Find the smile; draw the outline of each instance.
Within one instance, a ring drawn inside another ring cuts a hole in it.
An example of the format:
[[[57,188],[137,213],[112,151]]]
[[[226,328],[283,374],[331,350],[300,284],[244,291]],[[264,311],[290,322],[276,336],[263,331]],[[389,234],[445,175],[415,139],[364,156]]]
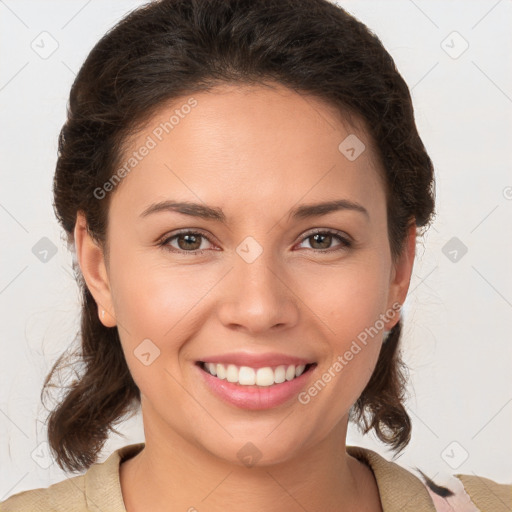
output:
[[[281,365],[274,367],[268,367],[254,368],[247,366],[238,366],[233,364],[209,363],[198,361],[200,368],[218,379],[243,386],[253,386],[266,387],[282,383],[293,380],[310,370],[316,363],[303,364],[297,365]]]

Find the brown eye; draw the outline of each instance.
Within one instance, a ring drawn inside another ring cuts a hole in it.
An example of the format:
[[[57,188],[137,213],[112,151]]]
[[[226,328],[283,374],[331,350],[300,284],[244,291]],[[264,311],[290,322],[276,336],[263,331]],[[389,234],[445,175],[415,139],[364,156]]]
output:
[[[311,236],[308,238],[314,241],[312,244],[311,242],[312,248],[317,249],[325,249],[329,248],[332,242],[333,237],[329,234],[323,234],[319,233]],[[315,245],[319,245],[316,248]]]
[[[346,238],[336,232],[327,230],[321,231],[320,230],[309,235],[304,238],[302,244],[305,241],[309,241],[312,250],[323,252],[332,252],[345,249],[351,247],[351,242]],[[329,250],[334,240],[340,242],[336,248]]]
[[[200,248],[202,236],[194,234],[179,234],[176,238],[179,248],[183,250],[196,250]]]
[[[160,246],[172,252],[183,253],[189,253],[193,255],[198,255],[203,253],[205,249],[200,249],[202,245],[203,240],[205,240],[209,243],[211,243],[207,237],[201,233],[189,231],[185,231],[166,238],[159,243]],[[172,244],[171,242],[176,242],[177,246]]]

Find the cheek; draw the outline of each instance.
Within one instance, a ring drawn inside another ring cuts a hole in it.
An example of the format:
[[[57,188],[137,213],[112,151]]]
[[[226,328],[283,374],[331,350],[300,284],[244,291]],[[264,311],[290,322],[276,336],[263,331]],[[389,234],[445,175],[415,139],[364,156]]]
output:
[[[382,330],[382,322],[377,321],[387,306],[389,287],[389,267],[382,257],[368,253],[362,257],[331,267],[325,266],[315,270],[315,275],[307,275],[305,270],[301,279],[297,278],[296,284],[300,285],[299,292],[301,298],[315,316],[321,319],[326,331],[334,341],[333,346],[342,351],[347,343],[366,330],[377,324],[377,329]]]
[[[182,345],[199,330],[201,324],[197,316],[201,310],[200,303],[219,279],[210,272],[206,273],[196,270],[191,266],[181,268],[166,266],[160,263],[156,264],[151,258],[133,256],[116,259],[112,253],[111,278],[116,318],[127,363],[139,387],[143,388],[143,381],[149,376],[144,363],[151,361],[151,369],[156,370],[165,368],[174,373],[178,370],[178,356]],[[165,353],[172,357],[158,357]]]
[[[314,279],[310,277],[296,281],[304,283],[300,293],[312,314],[309,315],[314,323],[311,335],[324,340],[323,351],[328,353],[329,357],[323,372],[319,377],[321,381],[318,385],[318,393],[325,397],[325,403],[338,404],[324,413],[335,418],[344,412],[344,407],[356,401],[370,378],[378,359],[384,328],[382,316],[386,311],[389,279],[389,269],[381,257],[369,257],[335,268],[324,267],[321,271],[317,271]],[[324,394],[320,392],[324,385],[329,390]],[[337,396],[334,403],[327,396]],[[322,330],[323,336],[318,336],[318,329]]]
[[[166,259],[164,249],[146,248],[140,252],[131,250],[119,240],[115,251],[112,250],[111,280],[113,284],[114,305],[118,322],[124,326],[126,331],[135,336],[159,339],[176,337],[176,332],[180,332],[194,315],[194,307],[215,283],[216,277],[213,271],[203,267],[175,261],[170,265],[171,258]],[[187,322],[182,321],[187,316]]]

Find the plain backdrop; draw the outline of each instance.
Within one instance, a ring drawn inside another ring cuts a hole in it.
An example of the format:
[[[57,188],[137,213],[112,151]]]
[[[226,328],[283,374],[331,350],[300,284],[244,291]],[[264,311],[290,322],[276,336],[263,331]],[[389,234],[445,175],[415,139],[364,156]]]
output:
[[[404,311],[405,327],[403,339],[404,358],[410,370],[408,409],[413,425],[412,441],[396,462],[412,471],[416,466],[440,483],[450,473],[478,474],[505,483],[512,483],[512,346],[510,333],[512,316],[512,179],[511,164],[512,76],[511,1],[425,0],[348,0],[338,2],[378,34],[411,89],[418,129],[435,166],[437,185],[437,217],[431,229],[419,243],[412,282]],[[41,386],[50,366],[73,340],[78,326],[78,295],[71,269],[71,258],[52,210],[51,186],[57,155],[57,136],[64,121],[69,88],[87,54],[108,28],[142,2],[93,0],[41,1],[0,0],[0,104],[2,133],[0,139],[0,228],[2,241],[0,275],[1,348],[0,367],[0,501],[23,490],[47,486],[68,476],[48,457],[43,408],[40,401]],[[101,461],[120,446],[144,440],[140,415],[118,426],[124,437],[112,436],[104,447]],[[346,443],[362,445],[391,458],[393,454],[372,435],[363,436],[352,425]]]

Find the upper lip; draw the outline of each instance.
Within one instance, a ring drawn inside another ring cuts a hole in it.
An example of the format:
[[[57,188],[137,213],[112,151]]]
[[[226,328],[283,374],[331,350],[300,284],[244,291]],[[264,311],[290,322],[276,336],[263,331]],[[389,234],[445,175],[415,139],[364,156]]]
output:
[[[273,367],[283,365],[306,365],[310,363],[315,363],[312,360],[299,357],[276,353],[266,353],[258,354],[243,352],[238,352],[234,353],[229,353],[210,356],[200,359],[200,361],[207,363],[233,364],[237,366],[246,366],[254,368],[269,367]]]

